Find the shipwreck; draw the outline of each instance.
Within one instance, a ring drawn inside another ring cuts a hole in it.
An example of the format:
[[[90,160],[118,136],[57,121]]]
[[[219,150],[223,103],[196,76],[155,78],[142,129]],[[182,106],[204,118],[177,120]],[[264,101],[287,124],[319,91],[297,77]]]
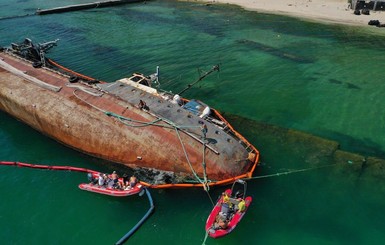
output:
[[[233,128],[218,111],[198,100],[182,98],[180,94],[162,91],[154,86],[158,78],[157,73],[147,76],[140,73],[108,83],[77,73],[62,66],[46,57],[46,52],[56,45],[57,41],[35,44],[29,38],[20,43],[14,43],[0,51],[0,109],[42,133],[67,146],[89,155],[124,165],[133,169],[151,169],[172,174],[166,181],[154,181],[148,180],[147,184],[157,188],[207,186],[229,184],[237,179],[251,177],[259,159],[259,151]],[[219,70],[217,65],[200,77],[199,81],[212,72]]]

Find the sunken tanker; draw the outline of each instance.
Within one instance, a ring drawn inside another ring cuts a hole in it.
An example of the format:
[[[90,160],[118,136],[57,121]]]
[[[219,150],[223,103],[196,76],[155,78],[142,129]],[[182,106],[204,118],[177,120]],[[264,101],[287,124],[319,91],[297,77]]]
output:
[[[237,179],[251,176],[258,162],[259,151],[231,127],[229,123],[215,110],[198,100],[187,100],[178,95],[160,91],[152,86],[156,81],[157,75],[147,76],[135,72],[131,77],[108,83],[99,81],[67,69],[45,57],[45,52],[55,45],[57,41],[34,45],[29,38],[19,44],[13,44],[8,48],[1,48],[0,57],[0,109],[59,142],[89,155],[135,168],[153,169],[170,172],[175,176],[166,183],[159,184],[158,187],[181,187],[228,184]],[[212,70],[200,77],[198,81],[219,67],[214,66]]]

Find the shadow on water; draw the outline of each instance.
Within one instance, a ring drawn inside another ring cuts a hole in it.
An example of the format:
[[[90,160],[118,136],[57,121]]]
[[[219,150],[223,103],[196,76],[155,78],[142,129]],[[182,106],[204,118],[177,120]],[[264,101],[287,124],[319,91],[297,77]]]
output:
[[[329,82],[333,84],[343,84],[343,82],[339,80],[335,79],[329,79]]]
[[[260,150],[262,163],[265,159],[264,155],[280,155],[284,159],[286,155],[298,155],[297,161],[292,161],[291,166],[283,165],[284,168],[298,168],[315,167],[324,165],[337,164],[332,168],[335,173],[343,172],[348,179],[350,178],[354,180],[361,178],[376,179],[385,177],[385,159],[358,153],[346,151],[340,148],[340,143],[336,141],[323,138],[310,134],[265,123],[259,122],[229,114],[224,115],[235,128],[242,128],[246,131],[241,133],[248,139]],[[385,156],[385,153],[373,152],[377,155]],[[385,193],[385,182],[384,184],[384,191]],[[353,138],[349,139],[354,142]]]
[[[345,82],[335,79],[329,79],[329,83],[341,85],[347,85],[345,86],[349,89],[352,89],[361,90],[362,88],[354,84],[349,82]]]
[[[260,51],[273,55],[280,58],[300,63],[314,63],[314,60],[304,57],[299,56],[292,53],[287,52],[283,50],[272,47],[255,41],[244,39],[235,40],[237,44],[241,44],[247,47],[259,50]]]
[[[338,140],[341,146],[348,149],[351,151],[367,156],[373,156],[385,159],[385,152],[381,150],[381,146],[369,139],[364,139],[360,140],[345,134],[342,134],[338,132],[322,130],[318,133],[325,137],[332,139]]]
[[[124,19],[134,19],[139,20],[149,25],[157,26],[161,25],[166,26],[173,26],[173,28],[188,28],[192,30],[195,30],[199,33],[205,33],[217,37],[223,37],[224,33],[225,27],[219,24],[215,21],[218,16],[213,16],[213,12],[209,12],[201,18],[196,19],[194,13],[198,7],[199,11],[203,11],[208,8],[201,4],[196,5],[196,4],[191,5],[181,3],[183,4],[178,4],[179,8],[179,12],[172,12],[168,15],[164,15],[164,13],[158,13],[150,11],[144,11],[127,8],[117,10],[116,14]]]
[[[362,88],[352,83],[348,82],[346,82],[347,88],[350,89],[355,89],[359,90]]]

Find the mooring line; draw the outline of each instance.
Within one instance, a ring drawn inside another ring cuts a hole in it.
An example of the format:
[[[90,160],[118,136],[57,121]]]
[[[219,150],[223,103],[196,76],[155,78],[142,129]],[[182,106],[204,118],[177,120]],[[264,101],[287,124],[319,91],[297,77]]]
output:
[[[265,178],[272,177],[276,177],[284,175],[288,175],[289,174],[302,172],[314,170],[328,167],[337,166],[340,164],[328,164],[330,165],[326,165],[315,167],[307,168],[295,170],[291,170],[283,172],[279,172],[279,173],[265,175],[252,177],[248,178],[243,178],[243,180],[249,180]],[[353,164],[355,163],[350,163],[350,162],[348,163]]]
[[[207,194],[214,208],[215,205],[213,201],[209,192],[210,191],[205,191]]]
[[[205,235],[205,237],[202,243],[202,245],[205,245],[206,243],[206,241],[208,237],[208,232],[206,232]]]

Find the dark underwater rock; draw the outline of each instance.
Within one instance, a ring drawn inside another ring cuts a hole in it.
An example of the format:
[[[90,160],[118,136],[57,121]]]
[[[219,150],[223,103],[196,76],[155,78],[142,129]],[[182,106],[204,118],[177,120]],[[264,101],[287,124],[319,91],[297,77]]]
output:
[[[298,163],[298,166],[288,166],[288,168],[301,168],[320,167],[325,166],[334,177],[339,178],[343,178],[345,182],[356,184],[357,180],[376,183],[377,189],[380,182],[385,194],[385,184],[383,180],[385,176],[385,160],[380,158],[362,155],[352,152],[345,151],[340,148],[340,144],[336,141],[323,138],[304,132],[292,129],[289,129],[236,116],[235,115],[225,114],[225,118],[236,128],[247,128],[247,132],[240,132],[253,144],[260,150],[261,158],[268,162],[269,160],[264,158],[264,148],[267,144],[269,148],[274,147],[274,151],[282,154],[282,159],[285,159],[285,153],[290,152],[300,156],[301,163]],[[267,152],[271,149],[265,149]]]

